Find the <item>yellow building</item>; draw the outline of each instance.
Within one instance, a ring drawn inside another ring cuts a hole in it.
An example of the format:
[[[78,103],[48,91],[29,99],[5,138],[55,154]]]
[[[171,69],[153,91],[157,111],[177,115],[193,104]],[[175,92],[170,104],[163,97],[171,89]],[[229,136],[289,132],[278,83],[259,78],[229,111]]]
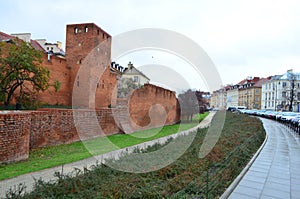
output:
[[[247,107],[247,109],[260,109],[261,107],[261,98],[262,88],[262,84],[268,80],[267,78],[261,78],[255,77],[253,78],[244,80],[243,84],[240,85],[239,90],[239,96],[238,105]]]

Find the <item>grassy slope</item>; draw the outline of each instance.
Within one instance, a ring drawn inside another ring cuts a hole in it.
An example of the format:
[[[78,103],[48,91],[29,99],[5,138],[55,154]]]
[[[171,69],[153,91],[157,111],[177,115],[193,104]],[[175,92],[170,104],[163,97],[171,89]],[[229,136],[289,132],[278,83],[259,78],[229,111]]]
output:
[[[226,117],[226,121],[220,138],[214,148],[205,158],[199,159],[198,156],[199,147],[202,143],[207,130],[203,129],[198,132],[193,143],[183,156],[165,168],[152,172],[140,174],[121,172],[104,166],[99,167],[92,171],[85,171],[85,175],[79,175],[75,178],[61,177],[57,185],[53,185],[41,182],[35,191],[30,194],[25,196],[25,198],[61,198],[65,197],[74,198],[79,198],[83,197],[88,198],[167,198],[171,197],[186,187],[190,188],[178,198],[193,198],[191,194],[205,190],[205,186],[202,185],[206,178],[200,178],[210,166],[208,165],[214,165],[224,161],[229,153],[236,150],[238,146],[245,144],[245,152],[249,155],[248,159],[259,147],[264,139],[264,130],[261,123],[258,119],[236,114],[228,113]],[[222,171],[222,179],[216,180],[218,185],[212,198],[218,198],[224,190],[242,169],[249,159],[242,160],[240,156],[233,159],[237,160],[229,162],[228,168]],[[251,143],[246,142],[250,138],[254,138]],[[190,182],[195,182],[195,186],[191,186]]]
[[[0,180],[14,177],[23,174],[57,166],[80,160],[91,157],[91,153],[94,155],[98,155],[115,150],[119,148],[123,148],[137,144],[169,135],[185,130],[189,129],[196,125],[199,118],[201,120],[209,114],[205,113],[200,115],[195,116],[195,119],[193,123],[182,124],[178,124],[162,127],[164,128],[158,128],[141,131],[130,134],[120,134],[108,136],[105,138],[97,138],[93,140],[87,141],[88,146],[96,149],[90,153],[82,142],[77,142],[65,145],[54,146],[33,150],[30,152],[29,159],[26,161],[4,165],[0,165]],[[109,142],[108,142],[107,138],[111,141]],[[113,146],[110,142],[114,144]]]

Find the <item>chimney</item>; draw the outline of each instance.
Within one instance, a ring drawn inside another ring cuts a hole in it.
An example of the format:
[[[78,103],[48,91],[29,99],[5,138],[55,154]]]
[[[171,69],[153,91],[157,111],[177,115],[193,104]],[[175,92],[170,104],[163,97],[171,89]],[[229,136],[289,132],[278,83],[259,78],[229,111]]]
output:
[[[62,49],[62,42],[61,41],[57,41],[57,47],[60,49]]]
[[[130,71],[133,67],[133,65],[130,61],[128,64],[128,68]]]
[[[49,63],[51,59],[51,53],[49,51],[47,55],[48,61]]]
[[[15,34],[11,34],[11,35],[16,37],[28,43],[30,42],[31,38],[31,33],[19,33]]]

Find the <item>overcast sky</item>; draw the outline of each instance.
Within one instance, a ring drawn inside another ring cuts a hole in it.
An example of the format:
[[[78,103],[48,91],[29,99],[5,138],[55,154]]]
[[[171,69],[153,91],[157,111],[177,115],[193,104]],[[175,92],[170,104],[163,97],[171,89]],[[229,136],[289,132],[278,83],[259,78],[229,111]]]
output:
[[[296,0],[207,0],[184,1],[180,0],[165,1],[161,0],[114,0],[110,1],[104,0],[53,0],[49,1],[39,0],[11,0],[1,2],[0,13],[0,31],[10,33],[30,32],[33,39],[45,38],[50,42],[61,41],[65,44],[65,30],[66,24],[90,22],[95,23],[114,37],[123,32],[141,28],[161,28],[175,31],[186,36],[199,44],[213,61],[221,76],[223,84],[236,83],[248,76],[266,77],[271,75],[282,74],[289,69],[300,72],[300,1]],[[135,62],[142,65],[141,61]]]

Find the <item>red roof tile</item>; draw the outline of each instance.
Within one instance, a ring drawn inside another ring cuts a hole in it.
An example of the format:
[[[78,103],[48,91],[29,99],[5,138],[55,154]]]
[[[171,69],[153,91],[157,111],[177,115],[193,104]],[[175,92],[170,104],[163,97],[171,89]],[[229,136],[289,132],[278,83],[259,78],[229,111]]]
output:
[[[14,38],[14,37],[5,33],[0,31],[0,40],[5,40]]]
[[[268,78],[262,78],[254,84],[253,87],[257,87],[258,88],[262,87],[262,84],[270,79]]]
[[[13,36],[0,31],[0,41],[11,39],[16,38]],[[35,40],[31,40],[30,42],[31,44],[36,50],[45,51],[39,43]]]
[[[31,42],[30,42],[33,47],[37,50],[44,51],[45,53],[45,51],[39,43],[35,40],[31,40]]]

